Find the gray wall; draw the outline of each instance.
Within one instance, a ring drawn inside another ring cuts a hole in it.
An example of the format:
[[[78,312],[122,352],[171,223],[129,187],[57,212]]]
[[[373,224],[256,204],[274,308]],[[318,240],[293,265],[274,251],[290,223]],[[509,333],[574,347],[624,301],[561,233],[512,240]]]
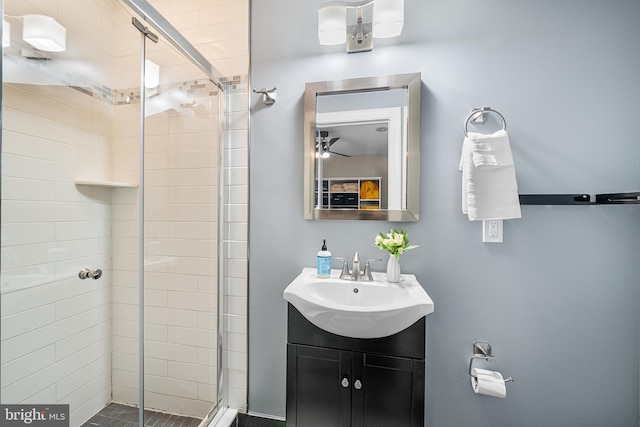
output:
[[[411,241],[421,246],[401,258],[403,271],[415,274],[435,302],[435,312],[427,318],[426,426],[435,427],[468,426],[628,426],[638,425],[639,387],[639,292],[640,206],[523,206],[523,219],[504,222],[504,244],[481,244],[481,223],[470,223],[460,212],[460,174],[457,169],[462,140],[462,126],[471,107],[490,105],[503,113],[507,120],[521,193],[589,193],[640,190],[640,140],[638,134],[640,87],[640,2],[633,0],[600,1],[406,0],[405,27],[401,38],[377,41],[373,52],[347,55],[341,47],[319,46],[316,34],[316,8],[321,0],[273,0],[252,2],[252,88],[278,87],[278,102],[270,108],[263,107],[257,95],[252,98],[250,171],[249,410],[283,418],[285,411],[286,306],[281,292],[304,266],[313,266],[323,237],[335,256],[350,257],[356,249],[364,259],[382,255],[372,244],[375,235],[391,226],[408,227]],[[303,220],[302,146],[304,82],[410,72],[422,72],[422,185],[420,222],[410,224]],[[470,388],[467,368],[473,340],[490,340],[498,361],[491,366],[514,378],[505,400],[475,395]]]

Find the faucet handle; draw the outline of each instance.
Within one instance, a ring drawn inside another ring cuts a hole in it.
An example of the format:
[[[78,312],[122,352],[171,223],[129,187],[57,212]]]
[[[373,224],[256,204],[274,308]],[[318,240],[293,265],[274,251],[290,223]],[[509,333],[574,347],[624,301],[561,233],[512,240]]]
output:
[[[337,257],[333,257],[333,259],[341,260],[343,262],[342,269],[340,275],[340,279],[348,279],[350,274],[348,268],[347,262],[345,258]]]
[[[370,259],[366,261],[363,276],[365,276],[366,277],[368,281],[373,281],[373,279],[370,264],[371,261],[382,261],[382,259],[378,258],[374,259]]]

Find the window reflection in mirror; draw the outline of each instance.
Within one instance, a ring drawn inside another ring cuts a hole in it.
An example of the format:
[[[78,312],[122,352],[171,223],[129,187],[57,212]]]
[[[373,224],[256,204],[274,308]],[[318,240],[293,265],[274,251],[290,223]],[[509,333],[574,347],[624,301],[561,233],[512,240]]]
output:
[[[412,74],[312,83],[307,83],[305,100],[305,219],[368,219],[398,221],[417,221],[419,204],[420,136],[420,73]]]

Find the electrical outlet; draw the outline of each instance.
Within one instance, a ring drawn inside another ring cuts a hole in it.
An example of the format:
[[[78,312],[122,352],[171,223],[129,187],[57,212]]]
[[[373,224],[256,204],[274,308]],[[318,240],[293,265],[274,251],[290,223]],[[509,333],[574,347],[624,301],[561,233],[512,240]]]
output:
[[[488,243],[503,243],[503,220],[483,220],[483,242]]]

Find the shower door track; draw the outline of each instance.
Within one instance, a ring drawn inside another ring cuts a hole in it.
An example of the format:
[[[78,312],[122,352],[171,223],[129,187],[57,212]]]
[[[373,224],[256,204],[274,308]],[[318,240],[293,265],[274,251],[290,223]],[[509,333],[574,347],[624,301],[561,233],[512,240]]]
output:
[[[188,58],[198,67],[221,89],[223,89],[221,82],[223,77],[201,53],[181,34],[156,10],[145,0],[121,0],[127,5],[136,12],[155,30],[159,33],[175,47],[179,51]]]

